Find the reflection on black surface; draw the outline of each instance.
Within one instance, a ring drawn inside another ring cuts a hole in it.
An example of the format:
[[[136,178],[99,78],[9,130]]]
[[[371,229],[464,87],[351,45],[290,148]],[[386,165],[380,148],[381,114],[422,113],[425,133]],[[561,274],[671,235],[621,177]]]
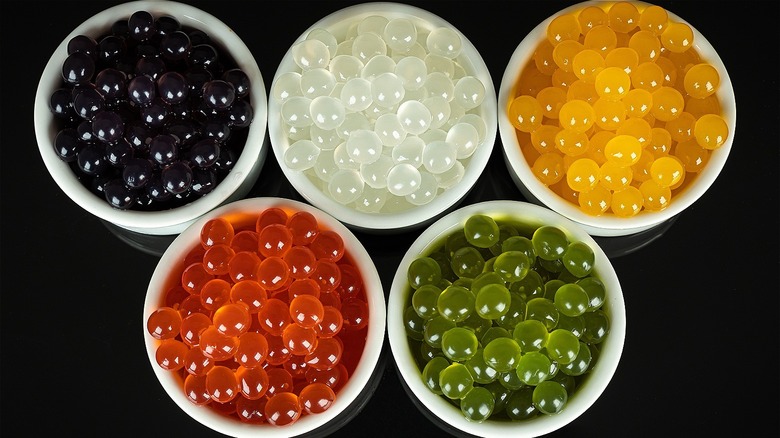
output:
[[[133,248],[154,256],[161,257],[168,247],[178,235],[151,235],[135,232],[118,226],[107,221],[101,219],[100,222],[119,239]]]
[[[656,226],[644,231],[630,235],[617,237],[610,237],[592,236],[609,258],[616,258],[630,254],[647,246],[662,236],[676,221],[679,216],[675,216],[670,219]]]

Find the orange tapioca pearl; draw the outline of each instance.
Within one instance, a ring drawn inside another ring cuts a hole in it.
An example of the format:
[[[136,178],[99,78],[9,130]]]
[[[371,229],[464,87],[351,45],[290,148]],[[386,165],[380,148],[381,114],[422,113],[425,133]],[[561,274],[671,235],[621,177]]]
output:
[[[567,71],[558,67],[553,74],[551,78],[551,84],[556,87],[568,90],[571,84],[575,82],[580,79],[571,70]]]
[[[616,48],[607,53],[605,57],[605,67],[617,67],[622,69],[630,75],[639,64],[639,56],[637,52],[629,47],[616,47]]]
[[[598,25],[589,31],[584,37],[583,44],[586,49],[590,49],[596,51],[603,57],[617,47],[617,37],[614,30],[613,30],[607,25]]]
[[[587,6],[579,12],[578,17],[582,34],[587,36],[590,30],[601,25],[609,25],[609,18],[607,12],[602,8],[595,6]]]
[[[600,169],[598,164],[593,160],[586,158],[580,158],[573,161],[567,170],[566,177],[567,182],[570,188],[575,191],[580,192],[592,190],[600,181]]]
[[[713,95],[718,89],[720,82],[720,76],[717,70],[711,64],[701,63],[691,67],[685,74],[684,79],[684,88],[687,94],[694,98],[701,99]]]
[[[631,81],[631,85],[635,88],[643,89],[652,92],[662,87],[664,80],[664,73],[660,66],[652,62],[645,62],[639,64],[630,75]]]
[[[655,63],[662,69],[663,73],[663,86],[676,87],[677,83],[678,76],[678,72],[676,67],[672,61],[668,58],[662,56],[655,60]]]
[[[538,71],[545,75],[551,76],[557,67],[553,58],[553,51],[554,47],[550,41],[545,39],[537,47],[532,56],[533,60]]]
[[[602,99],[617,101],[625,97],[631,88],[631,76],[619,67],[607,67],[597,74],[595,81],[595,85],[596,91]]]
[[[612,195],[611,209],[614,214],[620,217],[630,217],[634,216],[642,210],[644,200],[642,195],[638,188],[631,186],[629,186],[621,190],[614,192]]]
[[[720,102],[716,94],[702,99],[696,99],[689,96],[686,98],[685,105],[685,111],[691,113],[694,117],[698,119],[705,115],[710,114],[718,115],[722,114]]]
[[[561,180],[554,184],[549,186],[551,190],[563,199],[577,206],[578,202],[579,193],[570,188],[565,178],[561,178]]]
[[[570,129],[581,132],[585,132],[593,126],[595,117],[593,107],[585,101],[577,99],[569,101],[562,106],[559,112],[559,125],[565,129]]]
[[[642,151],[641,143],[635,137],[628,135],[617,135],[606,143],[604,153],[608,162],[612,162],[618,165],[627,166],[634,165],[638,161]]]
[[[687,141],[678,143],[675,146],[672,153],[681,161],[686,172],[691,172],[696,173],[702,170],[708,162],[711,151],[705,149],[699,145],[695,138],[694,138]]]
[[[630,166],[632,173],[632,181],[643,182],[651,178],[650,173],[650,165],[654,162],[655,158],[653,154],[649,150],[645,149],[642,153],[638,162],[632,166]]]
[[[651,131],[651,136],[650,141],[646,149],[656,156],[667,155],[670,153],[672,145],[672,140],[671,135],[665,128],[655,127]]]
[[[702,61],[698,51],[694,50],[689,50],[679,53],[664,49],[662,56],[669,59],[675,66],[679,76],[683,75],[693,66],[701,63]]]
[[[555,46],[553,53],[553,59],[558,67],[566,71],[573,71],[573,60],[576,54],[583,50],[584,45],[575,40],[566,40]]]
[[[589,191],[580,192],[578,198],[578,203],[581,210],[588,214],[595,216],[599,216],[608,211],[611,205],[612,192],[606,188],[599,184]]]
[[[543,118],[543,111],[542,107],[536,98],[526,95],[522,95],[513,99],[509,106],[508,113],[512,125],[517,129],[524,132],[531,132],[541,126]]]
[[[626,108],[628,118],[642,118],[649,114],[652,107],[652,94],[647,90],[634,88],[630,90],[622,100]]]
[[[630,32],[638,26],[638,22],[640,17],[640,13],[635,5],[631,2],[626,1],[622,1],[613,4],[608,11],[609,25],[615,32],[626,33]]]
[[[554,152],[556,147],[555,137],[562,129],[561,127],[553,125],[542,125],[538,128],[530,133],[530,141],[536,151],[540,153]]]
[[[633,180],[633,171],[631,166],[621,166],[612,162],[607,161],[601,165],[599,170],[600,180],[600,184],[612,192],[623,189],[629,186]]]
[[[696,122],[696,118],[691,114],[685,111],[681,113],[679,117],[673,120],[666,122],[666,129],[671,135],[674,142],[683,142],[692,138],[693,134],[694,126]]]
[[[639,190],[643,197],[643,206],[646,210],[653,211],[660,211],[666,208],[670,204],[672,196],[671,189],[668,187],[660,187],[655,181],[648,179],[639,186]]]
[[[537,94],[536,98],[541,106],[544,117],[557,120],[560,108],[567,100],[567,92],[561,88],[552,86],[543,89]]]
[[[589,146],[586,153],[587,157],[592,159],[601,165],[606,162],[606,158],[604,154],[604,149],[608,141],[615,137],[615,133],[614,132],[602,130],[594,133],[590,138],[589,142]]]
[[[629,41],[628,46],[636,51],[639,57],[639,62],[655,62],[660,57],[661,49],[661,44],[657,36],[655,36],[651,31],[641,30],[632,35]]]
[[[539,181],[548,186],[556,183],[562,179],[564,175],[563,160],[562,156],[557,152],[543,153],[535,160],[532,166],[532,171]]]
[[[653,92],[653,106],[650,113],[659,121],[667,122],[675,119],[682,114],[685,102],[683,95],[675,89],[670,87],[661,87]]]
[[[641,12],[638,25],[640,29],[652,32],[656,36],[660,36],[668,25],[669,20],[668,13],[664,8],[656,5],[650,5]]]
[[[581,34],[581,28],[577,16],[573,13],[559,15],[550,22],[546,30],[547,39],[552,45],[556,46],[565,41],[577,41]]]
[[[613,101],[602,98],[593,103],[593,108],[595,116],[595,122],[598,127],[604,130],[614,131],[623,123],[626,118],[626,109],[624,104],[620,101]]]
[[[650,172],[651,180],[655,181],[660,187],[670,187],[675,185],[681,181],[685,173],[682,163],[674,157],[667,156],[663,156],[654,160],[650,167]]]
[[[600,98],[596,91],[595,84],[591,82],[590,83],[580,79],[578,79],[571,84],[566,93],[567,101],[578,100],[582,100],[591,105]]]
[[[722,146],[728,137],[729,133],[729,129],[727,123],[721,116],[714,114],[706,114],[696,120],[693,131],[695,137],[698,144],[703,148],[709,150],[713,150]]]
[[[533,63],[529,63],[522,71],[517,83],[515,91],[515,95],[523,95],[536,96],[541,89],[552,85],[552,80],[551,76],[546,75],[540,72]]]
[[[635,137],[640,143],[643,149],[649,145],[652,134],[652,128],[646,120],[639,118],[632,118],[626,120],[617,128],[616,133],[618,135],[630,135]]]
[[[556,149],[568,156],[575,157],[583,154],[587,151],[589,144],[589,137],[585,132],[581,132],[570,129],[561,129],[555,136],[555,143]]]
[[[595,50],[586,48],[577,53],[572,60],[572,70],[579,79],[589,83],[595,83],[596,75],[604,69],[605,63],[602,54]]]
[[[681,53],[686,51],[693,46],[693,42],[694,36],[692,28],[687,24],[680,22],[669,22],[666,28],[661,34],[660,37],[661,43],[664,48],[675,53]]]

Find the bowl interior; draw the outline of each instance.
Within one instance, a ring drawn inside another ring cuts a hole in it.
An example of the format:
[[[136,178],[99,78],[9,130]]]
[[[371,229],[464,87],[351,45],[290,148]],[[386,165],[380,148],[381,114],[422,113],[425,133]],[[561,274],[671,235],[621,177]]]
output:
[[[34,107],[34,122],[36,135],[41,156],[51,176],[65,194],[77,204],[94,215],[111,223],[130,230],[146,234],[163,235],[177,234],[182,231],[198,217],[222,204],[245,196],[251,188],[258,176],[266,156],[267,101],[265,85],[258,64],[249,49],[235,32],[227,25],[212,15],[189,5],[172,1],[159,1],[141,0],[121,4],[107,9],[87,19],[72,31],[55,50],[44,69],[37,89]],[[248,127],[246,144],[231,173],[206,196],[179,208],[155,212],[146,212],[115,209],[83,186],[69,166],[55,154],[53,145],[57,130],[55,120],[49,109],[49,97],[62,84],[61,67],[67,56],[67,44],[74,36],[83,34],[97,38],[107,33],[113,23],[120,19],[125,19],[135,12],[145,10],[156,16],[169,15],[174,17],[185,27],[203,30],[224,49],[229,51],[238,66],[248,75],[251,82],[250,100],[254,114],[252,124]]]
[[[498,104],[500,115],[498,122],[505,160],[513,180],[530,201],[546,206],[576,222],[591,234],[597,236],[619,236],[632,234],[649,229],[677,215],[701,197],[714,182],[724,166],[731,150],[736,130],[736,104],[733,87],[727,70],[716,50],[702,34],[686,21],[672,12],[667,10],[670,20],[688,24],[692,28],[694,35],[693,49],[697,50],[702,59],[716,68],[720,76],[720,86],[717,92],[719,97],[723,116],[729,127],[729,136],[721,147],[711,152],[708,164],[681,190],[676,194],[668,207],[660,211],[643,210],[633,217],[623,218],[608,214],[597,216],[588,215],[537,180],[521,150],[516,132],[507,115],[507,109],[512,100],[515,86],[525,65],[531,60],[538,43],[546,37],[546,29],[550,22],[560,14],[577,11],[594,5],[606,10],[615,2],[586,1],[567,7],[538,24],[519,44],[512,55],[503,75],[498,96]],[[640,11],[651,5],[643,2],[633,2]]]
[[[201,217],[177,237],[162,256],[151,278],[144,303],[143,318],[144,339],[150,363],[163,388],[175,403],[192,418],[216,431],[232,436],[288,437],[309,433],[324,428],[332,428],[334,420],[342,422],[345,415],[354,415],[359,408],[354,406],[371,395],[376,385],[372,383],[383,346],[386,318],[385,298],[379,275],[369,255],[360,242],[343,224],[326,214],[304,203],[281,198],[251,198],[226,204]],[[343,239],[347,253],[362,276],[363,288],[367,302],[369,315],[364,349],[354,370],[346,384],[338,391],[336,399],[332,406],[323,413],[302,415],[299,420],[289,425],[279,426],[249,424],[224,416],[207,407],[196,405],[188,400],[183,391],[181,379],[174,373],[162,369],[156,362],[155,353],[160,341],[151,337],[146,328],[146,320],[163,302],[166,287],[172,276],[180,275],[184,257],[199,244],[201,228],[208,220],[219,217],[227,218],[236,228],[251,226],[256,221],[258,214],[270,208],[280,208],[291,214],[300,210],[311,213],[317,218],[320,229],[335,230]]]
[[[622,353],[626,328],[625,305],[619,280],[608,258],[591,236],[575,223],[543,207],[519,201],[488,201],[460,208],[446,215],[429,226],[412,245],[402,260],[394,277],[388,302],[388,337],[398,371],[414,397],[434,415],[447,424],[463,432],[478,436],[539,436],[561,428],[575,419],[588,409],[605,390],[615,372]],[[610,319],[610,333],[601,344],[598,362],[575,393],[569,397],[566,407],[558,414],[550,416],[540,416],[528,421],[515,422],[490,420],[480,423],[471,422],[465,419],[459,408],[432,392],[424,385],[418,365],[408,340],[403,320],[403,313],[410,297],[411,289],[408,285],[407,270],[412,261],[441,245],[444,239],[452,233],[462,229],[467,219],[476,214],[487,215],[499,221],[506,220],[527,225],[533,229],[543,225],[554,225],[564,230],[570,241],[581,241],[590,246],[595,252],[594,272],[604,283],[607,289],[607,299],[602,308]]]
[[[411,20],[417,28],[427,32],[438,27],[447,27],[457,31],[463,43],[461,53],[455,60],[470,75],[477,77],[485,87],[485,98],[481,105],[466,114],[476,114],[485,122],[486,132],[475,152],[470,158],[462,161],[465,167],[465,174],[459,183],[441,193],[430,203],[396,213],[366,213],[338,203],[321,191],[322,187],[310,179],[305,173],[289,169],[284,162],[284,152],[290,145],[289,138],[285,135],[280,114],[281,104],[274,98],[269,99],[269,133],[274,153],[284,173],[295,189],[309,202],[332,215],[352,228],[368,232],[381,232],[421,227],[454,207],[469,191],[484,169],[491,154],[497,133],[497,111],[493,83],[489,72],[480,54],[465,36],[442,18],[422,9],[405,4],[380,2],[351,6],[332,13],[312,25],[291,46],[305,39],[313,29],[325,28],[341,42],[353,26],[366,17],[377,15],[390,19],[403,18]],[[273,84],[283,73],[300,70],[293,60],[290,48],[283,58],[273,80]]]

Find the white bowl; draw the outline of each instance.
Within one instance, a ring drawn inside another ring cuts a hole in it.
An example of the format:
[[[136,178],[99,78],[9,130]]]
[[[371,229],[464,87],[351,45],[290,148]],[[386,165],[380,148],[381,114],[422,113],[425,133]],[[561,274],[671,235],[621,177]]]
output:
[[[428,227],[414,242],[404,256],[393,279],[388,302],[388,338],[397,369],[412,396],[438,420],[438,425],[471,435],[485,437],[534,437],[553,432],[569,424],[593,405],[609,384],[618,366],[623,351],[626,329],[626,311],[621,287],[616,273],[608,258],[590,235],[577,224],[544,207],[519,201],[487,201],[460,208],[441,218]],[[431,392],[424,383],[415,358],[419,353],[412,352],[405,327],[403,315],[412,290],[408,283],[407,272],[410,265],[416,258],[429,254],[444,243],[446,237],[463,228],[467,219],[474,215],[487,215],[499,222],[503,221],[526,225],[534,229],[544,225],[555,226],[564,231],[569,241],[581,241],[593,249],[595,256],[593,272],[606,286],[606,300],[602,308],[609,318],[610,330],[606,338],[599,345],[599,356],[594,368],[587,372],[587,379],[568,398],[567,404],[562,411],[554,415],[540,415],[530,420],[520,421],[494,420],[488,419],[480,423],[467,420],[459,408],[445,398]]]
[[[711,152],[709,161],[701,172],[696,175],[695,180],[673,196],[670,205],[661,211],[649,211],[644,209],[631,218],[617,217],[610,212],[597,216],[586,214],[577,206],[562,198],[535,177],[521,150],[516,132],[507,115],[507,110],[512,98],[513,89],[524,66],[531,60],[538,43],[546,37],[546,29],[550,22],[560,14],[576,11],[595,5],[607,11],[614,1],[587,1],[565,8],[539,24],[520,42],[510,59],[503,76],[498,97],[500,137],[502,141],[505,161],[512,178],[527,200],[547,207],[576,222],[594,236],[625,236],[652,228],[678,215],[703,196],[716,179],[725,165],[731,150],[736,130],[736,104],[733,87],[727,70],[716,50],[692,25],[668,10],[669,20],[688,24],[694,33],[693,48],[698,51],[702,61],[707,62],[716,68],[720,76],[720,86],[717,92],[720,102],[723,116],[729,126],[729,134],[724,144]],[[641,11],[652,4],[641,2],[631,2]],[[686,178],[694,178],[690,173]],[[683,79],[678,75],[678,82]]]
[[[418,38],[422,31],[428,32],[438,27],[450,28],[459,35],[462,43],[462,50],[455,59],[467,74],[477,77],[485,87],[484,102],[474,109],[468,110],[466,114],[477,114],[485,124],[484,136],[472,156],[463,160],[465,172],[460,182],[444,191],[429,203],[398,212],[367,213],[335,201],[324,193],[322,187],[303,172],[290,169],[285,163],[284,155],[291,143],[283,127],[284,122],[281,116],[281,104],[273,95],[269,96],[269,133],[274,153],[285,175],[294,187],[307,201],[332,215],[352,228],[360,231],[382,233],[419,228],[452,209],[466,196],[484,170],[493,148],[497,133],[495,92],[490,74],[480,54],[464,35],[443,19],[425,10],[412,6],[398,3],[380,2],[350,6],[330,14],[315,23],[294,42],[283,58],[274,77],[273,85],[284,73],[301,70],[292,57],[292,47],[307,38],[311,31],[325,29],[342,42],[349,32],[354,32],[356,23],[367,17],[378,16],[387,19],[404,18],[412,21],[418,29]]]
[[[376,388],[381,369],[378,365],[383,346],[386,320],[385,297],[380,278],[370,256],[360,242],[343,224],[319,210],[301,202],[280,198],[249,198],[224,205],[199,218],[177,237],[162,256],[151,277],[144,304],[142,323],[144,340],[149,361],[163,389],[178,406],[196,421],[218,432],[235,437],[289,437],[334,430],[344,425],[361,410]],[[314,215],[321,230],[327,229],[337,232],[343,239],[346,252],[360,271],[369,314],[364,350],[355,369],[344,386],[337,392],[335,402],[323,413],[302,415],[296,422],[283,426],[244,423],[236,418],[230,418],[206,406],[199,406],[189,401],[185,395],[179,374],[162,369],[156,361],[155,353],[160,341],[150,335],[147,328],[147,320],[154,311],[161,306],[171,275],[181,275],[182,259],[193,249],[200,246],[200,232],[205,222],[218,217],[227,219],[237,227],[253,227],[258,215],[269,208],[282,208],[290,216],[297,211],[308,212]]]
[[[241,39],[229,26],[210,14],[189,5],[172,1],[143,0],[124,3],[107,9],[87,19],[70,33],[55,50],[42,73],[35,98],[34,115],[35,131],[41,156],[52,178],[70,199],[85,210],[101,219],[128,230],[149,235],[174,235],[182,231],[197,218],[224,203],[244,197],[255,183],[266,157],[267,98],[265,86],[260,70],[251,52]],[[49,108],[50,95],[63,84],[61,72],[63,62],[67,56],[67,45],[72,37],[83,34],[96,38],[108,33],[112,25],[118,20],[128,18],[133,12],[146,10],[156,16],[169,15],[175,18],[184,26],[204,31],[225,50],[230,54],[237,64],[248,76],[251,82],[250,102],[253,108],[254,117],[248,129],[246,143],[230,174],[207,195],[186,205],[169,210],[152,212],[116,209],[84,187],[77,179],[72,169],[55,154],[53,145],[57,130],[54,117]]]

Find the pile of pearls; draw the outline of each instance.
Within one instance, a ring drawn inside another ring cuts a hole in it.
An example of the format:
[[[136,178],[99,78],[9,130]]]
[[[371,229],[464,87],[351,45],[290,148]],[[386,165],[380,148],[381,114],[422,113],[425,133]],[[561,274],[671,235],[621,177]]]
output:
[[[272,85],[271,98],[280,103],[282,130],[289,140],[282,165],[305,174],[313,184],[338,203],[366,213],[395,213],[428,203],[462,179],[470,157],[485,140],[487,127],[479,112],[487,91],[480,79],[468,73],[458,60],[463,42],[459,34],[451,28],[419,25],[412,18],[390,18],[378,15],[370,15],[354,22],[341,39],[326,28],[313,28],[289,50],[298,69],[279,74]]]

